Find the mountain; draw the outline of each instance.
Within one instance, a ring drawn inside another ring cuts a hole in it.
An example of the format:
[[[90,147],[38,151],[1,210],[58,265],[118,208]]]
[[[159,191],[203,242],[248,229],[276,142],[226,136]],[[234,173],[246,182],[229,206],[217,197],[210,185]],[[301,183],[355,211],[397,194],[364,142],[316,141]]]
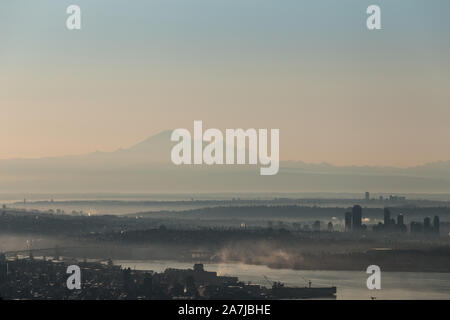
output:
[[[299,161],[287,161],[281,162],[279,173],[274,176],[260,176],[259,171],[260,166],[241,165],[201,166],[188,165],[184,166],[174,166],[170,160],[170,153],[174,143],[170,141],[171,131],[164,131],[130,147],[112,152],[97,152],[81,155],[35,159],[22,159],[0,160],[0,192],[9,193],[18,192],[22,193],[43,192],[49,193],[90,192],[141,192],[164,193],[229,192],[359,192],[367,190],[386,193],[391,192],[403,193],[410,192],[427,193],[450,192],[450,161],[437,162],[409,168],[354,166],[342,167],[325,163],[319,164],[310,164]]]
[[[155,135],[150,137],[143,141],[134,145],[127,149],[120,149],[113,153],[114,158],[121,155],[128,157],[145,157],[146,161],[152,162],[165,163],[170,163],[170,153],[173,145],[170,139],[172,131],[168,130]]]

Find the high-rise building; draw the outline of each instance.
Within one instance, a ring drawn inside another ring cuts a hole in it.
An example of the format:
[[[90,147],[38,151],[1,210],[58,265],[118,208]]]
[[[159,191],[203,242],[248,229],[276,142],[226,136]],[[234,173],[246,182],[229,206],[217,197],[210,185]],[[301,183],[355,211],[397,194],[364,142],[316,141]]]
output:
[[[368,201],[370,200],[370,193],[369,192],[365,192],[365,200]]]
[[[424,217],[424,221],[423,226],[424,232],[430,232],[431,230],[431,221],[430,217],[426,217],[425,219]]]
[[[351,231],[352,227],[352,213],[350,212],[346,212],[345,215],[345,230],[347,231]]]
[[[352,230],[360,230],[362,225],[362,210],[361,206],[357,205],[354,205],[352,209]]]
[[[327,230],[330,232],[333,231],[333,223],[330,221],[327,226]]]
[[[440,232],[440,223],[439,216],[435,216],[433,222],[433,229],[434,233],[439,234]]]
[[[403,214],[399,214],[397,217],[397,225],[399,226],[403,226],[404,224],[404,218]]]
[[[387,227],[390,225],[391,219],[391,214],[389,209],[388,208],[384,208],[384,226]]]

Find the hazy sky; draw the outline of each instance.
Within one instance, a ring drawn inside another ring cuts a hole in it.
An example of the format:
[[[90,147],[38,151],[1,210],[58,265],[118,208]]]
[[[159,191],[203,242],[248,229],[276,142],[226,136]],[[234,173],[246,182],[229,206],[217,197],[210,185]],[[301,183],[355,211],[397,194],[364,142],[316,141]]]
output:
[[[85,153],[97,150],[112,151],[120,147],[127,147],[163,130],[183,127],[192,130],[193,120],[203,120],[205,126],[219,128],[280,128],[280,158],[311,162],[327,162],[340,165],[387,165],[406,166],[441,160],[450,160],[450,1],[313,0],[156,0],[152,1],[100,0],[91,1],[75,0],[1,0],[0,8],[0,158],[35,157]],[[82,8],[82,31],[68,31],[65,26],[66,6],[77,3]],[[369,31],[366,27],[366,7],[377,3],[382,9],[382,31]]]

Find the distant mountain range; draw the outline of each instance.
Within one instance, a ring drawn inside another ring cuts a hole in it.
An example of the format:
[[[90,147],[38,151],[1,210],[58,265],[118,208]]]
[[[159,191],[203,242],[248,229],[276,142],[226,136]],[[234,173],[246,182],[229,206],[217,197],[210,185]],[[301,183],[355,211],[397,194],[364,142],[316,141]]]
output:
[[[174,166],[170,160],[170,153],[174,143],[170,141],[171,131],[164,131],[129,148],[110,152],[95,152],[90,154],[34,159],[22,159],[0,160],[0,192],[8,193],[15,192],[51,192],[55,193],[74,192],[145,192],[160,193],[233,192],[360,192],[367,190],[386,193],[393,192],[443,193],[450,192],[450,161],[437,162],[408,168],[356,166],[346,167],[327,164],[310,164],[299,161],[281,161],[279,174],[272,176],[259,176],[259,166],[241,165],[228,166],[224,165],[206,166]]]

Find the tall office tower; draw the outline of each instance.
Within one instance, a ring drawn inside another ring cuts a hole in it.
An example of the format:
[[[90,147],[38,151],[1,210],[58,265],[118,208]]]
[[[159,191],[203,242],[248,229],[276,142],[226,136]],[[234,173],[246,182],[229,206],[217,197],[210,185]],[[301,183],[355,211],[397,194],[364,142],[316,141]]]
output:
[[[327,226],[327,230],[330,232],[333,231],[333,225],[331,221],[330,221]]]
[[[401,226],[404,225],[404,218],[403,214],[399,214],[397,217],[397,225]]]
[[[390,225],[391,219],[391,214],[389,209],[388,208],[384,208],[384,226],[387,227]]]
[[[439,234],[440,232],[440,223],[439,216],[435,216],[433,222],[433,229],[434,233]]]
[[[424,220],[424,222],[423,226],[424,232],[430,232],[431,230],[431,221],[430,217],[426,217]]]
[[[345,215],[345,230],[347,231],[351,231],[352,227],[352,213],[350,212],[346,212]]]
[[[368,201],[370,200],[370,193],[369,192],[365,192],[365,200]]]
[[[352,230],[360,230],[362,225],[362,210],[361,206],[357,205],[354,205],[352,209]]]

